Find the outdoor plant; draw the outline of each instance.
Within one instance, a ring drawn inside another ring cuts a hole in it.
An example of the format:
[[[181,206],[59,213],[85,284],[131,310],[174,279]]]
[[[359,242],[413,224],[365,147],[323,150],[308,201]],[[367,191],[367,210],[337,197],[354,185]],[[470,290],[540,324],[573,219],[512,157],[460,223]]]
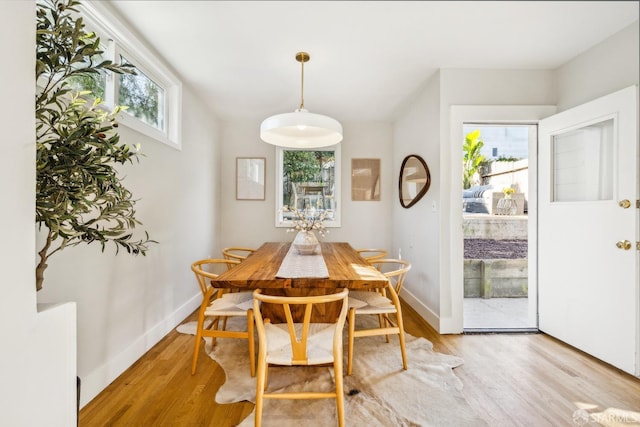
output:
[[[502,191],[505,196],[510,196],[515,193],[515,189],[511,187],[506,187],[505,189],[504,187]]]
[[[285,150],[283,154],[283,201],[285,205],[295,207],[293,201],[294,198],[292,184],[296,184],[304,182],[323,182],[323,170],[326,164],[334,161],[334,152],[330,151],[309,151]]]
[[[114,242],[117,254],[122,247],[129,253],[145,255],[151,241],[146,231],[144,239],[134,239],[132,231],[140,222],[136,219],[132,194],[122,183],[122,179],[115,166],[138,160],[138,150],[121,143],[117,132],[117,115],[124,107],[117,106],[110,112],[104,109],[101,99],[88,91],[74,92],[69,83],[75,77],[86,78],[107,72],[135,74],[132,66],[100,59],[100,40],[95,33],[86,33],[83,21],[75,8],[80,2],[76,0],[41,0],[37,6],[36,61],[36,80],[37,84],[35,104],[36,130],[36,223],[46,234],[46,241],[38,253],[40,258],[36,268],[36,290],[42,289],[48,258],[69,246],[99,242],[104,253],[106,242]]]
[[[463,188],[466,189],[477,183],[478,179],[477,175],[483,162],[485,161],[485,156],[480,153],[484,143],[480,139],[480,130],[477,129],[465,135],[465,141],[463,147]]]

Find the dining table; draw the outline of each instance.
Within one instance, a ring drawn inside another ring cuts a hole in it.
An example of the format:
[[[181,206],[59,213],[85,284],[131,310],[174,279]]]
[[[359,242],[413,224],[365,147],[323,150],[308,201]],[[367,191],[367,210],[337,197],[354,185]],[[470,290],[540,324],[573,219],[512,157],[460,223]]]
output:
[[[244,290],[261,289],[264,294],[286,296],[299,296],[322,295],[335,292],[336,289],[345,288],[357,290],[371,290],[385,287],[389,280],[372,265],[362,258],[348,242],[320,242],[315,255],[298,255],[290,242],[266,242],[239,264],[212,279],[212,286],[219,288],[227,288]],[[312,314],[312,321],[317,322],[329,321],[337,316],[340,310],[340,303],[326,306]],[[274,307],[264,304],[261,310],[264,318],[268,318],[275,323],[284,321],[284,315]],[[301,265],[305,266],[310,262],[324,264],[325,270],[313,270],[307,274],[305,269],[295,269]],[[291,311],[294,316],[301,315],[303,308],[297,307]]]

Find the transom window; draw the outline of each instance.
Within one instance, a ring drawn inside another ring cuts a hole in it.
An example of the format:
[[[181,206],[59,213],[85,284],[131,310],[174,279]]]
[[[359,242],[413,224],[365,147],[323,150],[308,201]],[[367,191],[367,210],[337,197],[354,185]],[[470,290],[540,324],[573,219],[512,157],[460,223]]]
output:
[[[324,224],[328,227],[340,227],[340,145],[323,150],[298,150],[277,148],[276,155],[277,160],[276,183],[276,227],[289,227],[294,216],[294,210],[304,211],[307,217],[312,216],[318,217],[324,213],[325,219]]]
[[[123,74],[118,76],[118,104],[128,106],[127,113],[135,117],[159,130],[163,131],[165,128],[164,123],[165,99],[164,89],[140,70],[136,68],[136,74]],[[120,55],[121,63],[132,63],[124,57]]]
[[[136,74],[125,74],[119,75],[107,72],[91,76],[78,76],[70,83],[75,90],[88,90],[96,97],[103,99],[106,108],[112,108],[115,104],[128,107],[119,114],[119,120],[122,124],[175,148],[181,149],[181,97],[182,89],[180,80],[122,24],[113,16],[109,10],[97,2],[83,2],[82,7],[82,15],[86,22],[87,31],[95,31],[101,40],[101,49],[104,53],[98,58],[91,58],[96,62],[107,59],[118,63],[133,65]]]
[[[69,77],[67,81],[73,90],[78,91],[90,91],[93,96],[104,100],[105,98],[107,83],[107,76],[105,72],[102,72],[98,74],[88,75],[73,75]],[[94,64],[100,63],[105,59],[103,55],[94,55],[91,59]],[[100,50],[104,51],[107,49],[101,43]]]

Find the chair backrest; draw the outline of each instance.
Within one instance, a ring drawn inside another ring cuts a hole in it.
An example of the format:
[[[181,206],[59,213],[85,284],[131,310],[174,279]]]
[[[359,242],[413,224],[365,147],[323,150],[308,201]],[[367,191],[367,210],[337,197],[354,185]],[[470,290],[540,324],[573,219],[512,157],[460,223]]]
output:
[[[389,280],[391,285],[394,289],[396,294],[399,295],[404,283],[407,273],[411,269],[411,265],[407,260],[393,259],[376,259],[374,262],[377,267]]]
[[[333,332],[333,353],[341,355],[342,343],[342,333],[348,309],[348,289],[338,289],[336,293],[327,295],[291,297],[264,295],[259,289],[254,292],[254,313],[259,340],[262,344],[266,341],[265,322],[262,316],[261,303],[281,305],[284,311],[291,344],[292,354],[291,365],[306,365],[308,360],[307,346],[311,322],[311,316],[314,306],[341,301],[343,306],[335,320],[335,326]],[[303,319],[294,319],[291,308],[292,304],[304,306],[304,312]]]
[[[385,258],[387,255],[387,251],[383,249],[355,249],[362,258],[371,263],[376,260]]]
[[[205,295],[210,287],[210,280],[216,278],[220,273],[217,271],[223,270],[219,267],[225,267],[229,269],[240,263],[240,261],[231,259],[205,259],[194,262],[191,266],[192,271],[194,272],[203,295]]]
[[[248,256],[252,254],[255,250],[254,248],[242,247],[229,247],[222,250],[223,257],[226,259],[242,261]]]

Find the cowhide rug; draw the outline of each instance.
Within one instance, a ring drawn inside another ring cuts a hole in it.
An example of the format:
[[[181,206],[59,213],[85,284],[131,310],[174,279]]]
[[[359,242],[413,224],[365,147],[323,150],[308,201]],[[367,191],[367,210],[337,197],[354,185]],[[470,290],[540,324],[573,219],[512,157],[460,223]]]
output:
[[[386,343],[384,336],[356,338],[354,350],[354,367],[352,376],[344,376],[345,387],[345,417],[347,426],[475,426],[487,426],[485,422],[475,414],[462,395],[462,384],[452,370],[464,362],[461,358],[435,352],[428,340],[406,334],[406,347],[408,358],[408,370],[403,370],[397,336],[391,336],[391,343]],[[245,339],[218,339],[215,347],[211,349],[211,340],[207,337],[204,351],[225,370],[226,380],[214,398],[219,403],[229,403],[247,400],[255,403],[255,379],[250,376],[248,364],[248,348]],[[265,400],[263,425],[282,427],[306,425],[316,427],[337,425],[335,403],[333,399],[313,400]],[[269,367],[269,390],[329,390],[333,385],[333,370],[326,367]],[[238,318],[229,320],[227,329],[246,329],[246,320]],[[180,333],[195,334],[196,322],[190,322],[177,326]],[[378,322],[373,316],[359,316],[357,325],[362,328],[369,322]],[[239,426],[254,426],[253,412]],[[344,366],[346,371],[346,326],[345,328]]]

